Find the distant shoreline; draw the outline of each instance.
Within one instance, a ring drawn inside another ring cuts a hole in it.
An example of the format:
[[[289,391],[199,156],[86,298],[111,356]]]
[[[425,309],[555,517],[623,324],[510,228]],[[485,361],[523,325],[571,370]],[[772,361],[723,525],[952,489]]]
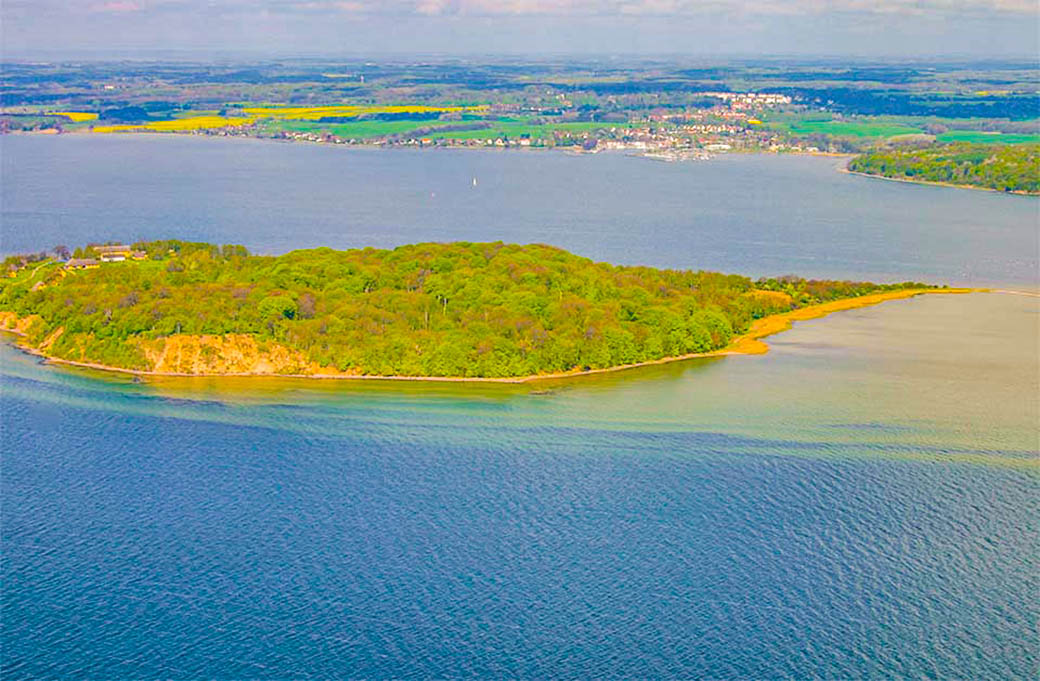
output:
[[[351,149],[380,150],[395,150],[408,149],[421,151],[434,150],[454,150],[512,152],[550,152],[555,151],[577,156],[594,156],[602,153],[619,154],[635,158],[647,158],[654,161],[647,153],[660,153],[653,150],[623,149],[601,149],[585,150],[578,146],[510,146],[450,144],[442,145],[420,145],[372,143],[361,142],[346,144],[340,144],[248,135],[215,135],[169,132],[136,132],[96,133],[84,130],[72,130],[59,133],[47,133],[39,131],[11,131],[3,134],[9,135],[57,137],[64,136],[89,137],[125,137],[142,136],[158,138],[212,138],[246,140],[287,144],[298,144]],[[802,150],[730,149],[725,151],[707,152],[721,156],[761,155],[776,156],[804,156],[838,158],[853,158],[858,154],[843,152],[808,151]],[[701,148],[693,151],[706,151]]]
[[[1021,191],[1007,191],[974,185],[960,184],[936,181],[922,180],[916,180],[907,178],[891,177],[882,175],[849,170],[847,166],[844,168],[838,168],[839,172],[851,175],[855,175],[869,178],[893,181],[913,184],[918,185],[926,185],[962,189],[966,189],[1012,195],[1038,197],[1040,194]]]
[[[14,346],[25,353],[40,357],[47,363],[143,377],[243,378],[247,377],[320,379],[325,380],[355,380],[489,383],[521,384],[609,373],[700,358],[764,354],[768,352],[769,346],[760,339],[788,330],[794,321],[804,321],[824,317],[832,313],[870,306],[891,300],[906,299],[926,294],[961,294],[992,291],[986,288],[950,288],[946,289],[903,289],[838,300],[765,317],[755,320],[747,332],[733,339],[727,347],[715,351],[682,355],[611,367],[511,377],[400,376],[324,374],[234,373],[208,373],[162,372],[114,367],[98,363],[69,360],[50,356],[43,351],[15,342]],[[8,328],[6,332],[19,337],[25,334]]]

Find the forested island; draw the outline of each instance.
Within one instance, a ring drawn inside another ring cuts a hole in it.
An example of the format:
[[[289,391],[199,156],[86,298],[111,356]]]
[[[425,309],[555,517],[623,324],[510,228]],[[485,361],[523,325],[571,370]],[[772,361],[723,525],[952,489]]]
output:
[[[769,316],[879,294],[901,297],[936,288],[913,282],[894,284],[808,280],[792,277],[757,280],[714,272],[669,270],[598,263],[551,246],[492,243],[424,243],[387,250],[298,250],[279,256],[252,255],[242,246],[155,240],[126,246],[109,244],[6,259],[7,276],[0,278],[0,326],[20,334],[23,347],[50,358],[116,369],[169,374],[267,374],[354,377],[367,376],[489,378],[525,377],[598,370],[722,350]]]
[[[873,151],[854,158],[848,165],[849,171],[889,178],[966,186],[1009,192],[1032,194],[1040,194],[1040,144],[1007,145],[959,144],[924,146],[900,146]]]

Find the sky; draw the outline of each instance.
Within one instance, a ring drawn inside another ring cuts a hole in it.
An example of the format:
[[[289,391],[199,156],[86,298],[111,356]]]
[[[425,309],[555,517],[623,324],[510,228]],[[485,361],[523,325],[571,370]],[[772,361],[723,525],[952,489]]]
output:
[[[175,54],[182,57],[203,59],[219,55],[286,56],[420,54],[579,55],[712,55],[843,56],[888,58],[948,56],[1037,58],[1040,6],[1036,0],[0,0],[0,51],[4,58],[61,57],[147,57]]]

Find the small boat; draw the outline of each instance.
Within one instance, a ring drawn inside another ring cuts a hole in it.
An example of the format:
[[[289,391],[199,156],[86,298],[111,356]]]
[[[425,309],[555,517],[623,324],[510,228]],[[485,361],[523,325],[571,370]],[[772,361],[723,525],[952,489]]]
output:
[[[473,177],[472,182],[472,186],[475,187],[478,185],[478,182],[476,177]]]

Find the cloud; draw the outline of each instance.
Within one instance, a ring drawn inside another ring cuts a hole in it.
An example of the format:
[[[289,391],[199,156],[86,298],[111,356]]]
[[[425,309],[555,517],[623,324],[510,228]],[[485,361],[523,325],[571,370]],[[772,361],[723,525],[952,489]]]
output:
[[[364,3],[355,1],[344,1],[309,0],[297,3],[291,6],[302,10],[319,11],[327,11],[353,13],[363,13],[368,9]]]
[[[137,12],[142,10],[142,6],[132,0],[111,0],[91,7],[91,11],[105,13],[120,13]]]
[[[1037,4],[1032,0],[397,0],[388,2],[365,2],[366,8],[378,12],[377,6],[407,11],[409,4],[416,13],[427,15],[513,15],[610,16],[656,15],[663,16],[687,16],[724,11],[730,11],[744,14],[816,15],[837,12],[856,12],[872,14],[907,14],[995,12],[1038,13]]]
[[[448,0],[421,0],[415,7],[415,9],[418,13],[428,15],[436,15],[444,13],[450,4]]]
[[[927,55],[1034,58],[1038,48],[1036,0],[0,0],[0,59],[10,56],[157,54],[164,50],[202,55],[241,53],[288,54],[604,54],[747,55],[752,54],[894,56]]]
[[[373,16],[477,17],[540,16],[613,18],[636,17],[695,17],[724,13],[745,16],[816,16],[848,12],[878,15],[976,15],[989,13],[1037,15],[1040,10],[1035,0],[101,0],[7,0],[0,4],[0,13],[7,14],[12,11],[22,15],[66,14],[79,12],[117,14],[145,13],[150,14],[188,13],[207,16],[248,14],[266,11],[273,15],[328,12],[331,16],[344,13]]]

